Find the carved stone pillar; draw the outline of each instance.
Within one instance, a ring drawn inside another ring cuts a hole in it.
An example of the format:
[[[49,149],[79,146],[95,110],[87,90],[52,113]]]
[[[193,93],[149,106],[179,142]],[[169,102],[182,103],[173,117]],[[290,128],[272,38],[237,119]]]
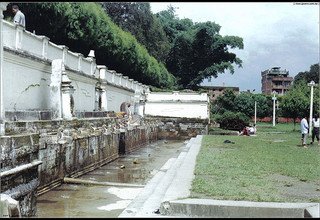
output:
[[[107,111],[107,88],[106,71],[107,67],[103,65],[98,65],[99,73],[99,82],[97,85],[97,86],[99,89],[99,109],[102,111]]]
[[[71,100],[71,96],[74,90],[72,84],[71,86],[71,81],[68,77],[66,73],[64,65],[62,65],[62,80],[61,84],[62,100],[62,113],[63,119],[72,119],[72,115]]]
[[[72,94],[73,94],[74,90],[73,85],[72,87],[71,82],[66,73],[64,63],[63,65],[62,59],[57,59],[52,61],[52,70],[50,88],[50,96],[51,100],[50,101],[51,107],[53,111],[53,118],[56,119],[71,119],[72,117],[72,106],[74,106]]]

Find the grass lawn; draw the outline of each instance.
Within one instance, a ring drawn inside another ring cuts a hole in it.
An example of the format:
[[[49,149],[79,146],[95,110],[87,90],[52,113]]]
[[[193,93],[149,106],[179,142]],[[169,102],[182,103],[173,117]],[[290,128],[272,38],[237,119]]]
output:
[[[296,124],[296,131],[293,131],[293,124],[279,124],[274,127],[270,124],[264,123],[257,123],[257,136],[240,136],[210,135],[204,136],[201,149],[197,157],[197,162],[195,170],[195,178],[192,184],[191,197],[198,198],[207,198],[229,200],[263,201],[276,202],[320,202],[320,148],[317,144],[311,145],[306,149],[301,147],[301,137],[299,129],[299,124]],[[229,143],[222,143],[227,139],[236,143],[233,144]],[[307,141],[310,142],[311,138],[310,136]]]

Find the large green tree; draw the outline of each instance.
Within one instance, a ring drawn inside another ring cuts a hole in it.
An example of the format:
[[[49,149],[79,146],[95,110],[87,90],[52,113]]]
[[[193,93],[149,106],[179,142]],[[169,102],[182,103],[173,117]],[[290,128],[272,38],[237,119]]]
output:
[[[263,94],[256,94],[245,92],[243,92],[237,95],[230,89],[226,89],[223,94],[224,95],[219,96],[213,104],[212,109],[212,113],[217,114],[222,114],[225,112],[233,112],[235,113],[240,112],[251,118],[254,116],[254,103],[257,102],[257,117],[267,117],[272,115],[272,102],[271,97]]]
[[[145,46],[150,54],[160,61],[165,62],[168,53],[170,49],[170,44],[162,25],[157,17],[151,12],[150,3],[144,2],[102,2],[103,7],[112,20],[124,30],[129,32],[135,36],[139,42]]]
[[[172,46],[167,59],[166,60],[166,65],[169,71],[176,77],[181,88],[198,89],[201,82],[206,78],[217,77],[219,73],[223,73],[228,69],[233,75],[234,71],[234,64],[240,67],[242,62],[236,55],[228,50],[238,48],[243,50],[243,42],[242,38],[235,36],[221,36],[219,33],[221,26],[213,22],[206,22],[194,23],[189,19],[179,19],[175,14],[175,9],[170,6],[167,10],[157,13],[157,16],[163,25]]]
[[[300,118],[309,115],[309,100],[310,93],[308,88],[304,80],[303,80],[298,83],[295,84],[282,98],[280,105],[282,116],[286,117],[291,118],[294,120],[294,130],[295,128],[295,122],[297,118]]]
[[[299,81],[304,80],[308,82],[314,81],[315,83],[319,83],[319,76],[320,74],[319,65],[318,63],[310,66],[310,70],[308,71],[303,72],[299,72],[294,78],[294,83],[298,83]]]

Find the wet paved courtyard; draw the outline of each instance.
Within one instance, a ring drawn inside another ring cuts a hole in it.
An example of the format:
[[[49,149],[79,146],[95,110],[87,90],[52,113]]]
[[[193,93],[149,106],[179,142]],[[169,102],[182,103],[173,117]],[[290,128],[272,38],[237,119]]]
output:
[[[74,184],[64,184],[42,195],[37,198],[37,209],[38,217],[57,217],[55,218],[69,217],[73,218],[80,217],[117,217],[143,188],[131,187],[97,186],[93,186]],[[81,179],[102,182],[132,183],[137,184],[146,184],[159,169],[165,164],[167,160],[173,157],[177,157],[185,144],[184,141],[158,141],[119,158],[112,162],[98,169],[79,177]]]

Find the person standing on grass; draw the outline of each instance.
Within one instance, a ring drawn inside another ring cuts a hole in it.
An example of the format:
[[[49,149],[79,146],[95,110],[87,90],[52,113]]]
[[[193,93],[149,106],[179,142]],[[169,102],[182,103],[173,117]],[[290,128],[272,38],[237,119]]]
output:
[[[302,142],[302,146],[305,148],[307,148],[307,144],[306,143],[308,134],[308,130],[309,128],[308,123],[305,115],[301,121],[301,129],[302,139],[301,137]]]
[[[318,145],[320,145],[319,135],[319,131],[320,121],[319,115],[315,115],[313,119],[312,120],[313,127],[312,134],[312,140],[311,144],[315,143],[314,142],[315,136],[318,142]]]

